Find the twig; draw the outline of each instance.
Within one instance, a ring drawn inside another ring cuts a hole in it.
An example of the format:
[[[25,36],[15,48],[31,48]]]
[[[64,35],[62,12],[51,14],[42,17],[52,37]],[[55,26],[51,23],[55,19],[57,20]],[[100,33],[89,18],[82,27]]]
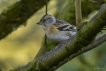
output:
[[[81,0],[75,0],[75,7],[76,19],[76,24],[78,30],[79,28],[79,27],[81,24],[82,18],[81,5]]]
[[[47,0],[46,1],[45,10],[45,14],[47,14],[48,10],[47,4]],[[47,44],[47,37],[45,33],[45,47]]]

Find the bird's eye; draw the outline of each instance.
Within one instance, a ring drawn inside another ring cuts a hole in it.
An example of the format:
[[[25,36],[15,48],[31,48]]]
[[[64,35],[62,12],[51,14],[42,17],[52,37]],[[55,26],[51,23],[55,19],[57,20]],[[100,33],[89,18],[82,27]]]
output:
[[[44,18],[43,22],[47,21],[45,20]]]

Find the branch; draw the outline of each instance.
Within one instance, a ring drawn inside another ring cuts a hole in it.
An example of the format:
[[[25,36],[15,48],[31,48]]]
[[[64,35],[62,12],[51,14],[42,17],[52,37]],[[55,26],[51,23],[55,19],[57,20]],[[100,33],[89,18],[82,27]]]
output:
[[[93,40],[97,34],[101,31],[106,24],[106,4],[104,4],[100,9],[98,13],[88,22],[90,23],[88,23],[84,26],[83,26],[81,30],[77,32],[77,34],[73,37],[75,38],[70,38],[68,42],[64,43],[60,43],[59,45],[55,47],[56,48],[46,53],[40,57],[35,60],[34,60],[29,69],[25,70],[28,71],[34,71],[32,70],[36,71],[40,71],[38,70],[42,71],[46,71],[50,69],[52,67],[57,65],[62,61],[71,55],[77,52],[83,48],[81,47],[85,47],[92,42],[92,38]]]
[[[93,42],[83,49],[79,51],[78,52],[73,54],[69,56],[70,57],[66,59],[61,62],[56,66],[50,69],[50,71],[54,71],[55,70],[70,60],[71,60],[79,55],[92,49],[95,48],[100,45],[106,41],[106,34],[104,35]]]
[[[4,38],[8,35],[13,31],[17,29],[20,25],[24,25],[25,23],[28,19],[29,18],[36,12],[46,4],[46,1],[44,0],[19,0],[21,1],[17,2],[8,8],[7,10],[3,11],[0,15],[0,39],[3,39]]]

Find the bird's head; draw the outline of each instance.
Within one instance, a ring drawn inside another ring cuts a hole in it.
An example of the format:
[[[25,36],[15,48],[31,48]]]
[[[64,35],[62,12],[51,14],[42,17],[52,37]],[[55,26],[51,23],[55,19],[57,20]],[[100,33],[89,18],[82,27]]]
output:
[[[56,21],[55,17],[51,16],[52,15],[45,14],[40,20],[37,24],[45,26],[50,26],[56,22]]]

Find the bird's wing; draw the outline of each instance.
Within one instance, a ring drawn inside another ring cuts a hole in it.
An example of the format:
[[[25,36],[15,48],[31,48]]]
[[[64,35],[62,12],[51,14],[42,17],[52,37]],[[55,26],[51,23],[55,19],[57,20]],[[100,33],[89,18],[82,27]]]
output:
[[[52,24],[60,31],[71,31],[75,32],[76,31],[76,27],[75,26],[68,23],[64,21],[60,20],[57,19],[55,24]]]

